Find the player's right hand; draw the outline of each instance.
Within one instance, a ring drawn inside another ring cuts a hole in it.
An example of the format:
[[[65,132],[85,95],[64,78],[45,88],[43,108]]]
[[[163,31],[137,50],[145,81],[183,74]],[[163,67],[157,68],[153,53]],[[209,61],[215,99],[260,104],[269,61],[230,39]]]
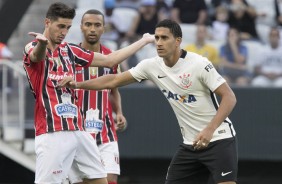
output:
[[[58,86],[56,87],[60,89],[64,87],[75,89],[77,88],[77,84],[75,80],[74,81],[73,77],[67,76],[69,77],[66,77],[59,81],[57,85]]]
[[[48,44],[48,40],[43,34],[34,32],[30,32],[28,33],[30,36],[34,36],[40,43],[47,45]]]

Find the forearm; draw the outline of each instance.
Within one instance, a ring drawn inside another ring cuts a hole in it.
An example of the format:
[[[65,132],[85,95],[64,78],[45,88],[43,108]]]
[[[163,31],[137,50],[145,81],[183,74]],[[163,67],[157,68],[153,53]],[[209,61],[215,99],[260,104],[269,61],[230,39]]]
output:
[[[139,50],[144,47],[147,43],[144,39],[143,40],[142,38],[128,46],[116,51],[109,54],[107,60],[112,63],[111,64],[110,67],[117,65],[129,57],[134,54]]]
[[[112,105],[113,111],[117,114],[122,114],[121,99],[120,93],[119,92],[117,88],[113,88],[115,89],[112,89],[110,97],[110,100]]]
[[[34,48],[30,55],[30,57],[31,61],[36,62],[38,62],[42,61],[45,57],[46,56],[46,52],[47,44],[39,42],[38,43]]]
[[[102,76],[95,79],[87,80],[81,82],[77,82],[76,84],[76,88],[78,89],[95,90],[110,89],[115,88],[114,83],[115,75],[110,74],[108,75]]]

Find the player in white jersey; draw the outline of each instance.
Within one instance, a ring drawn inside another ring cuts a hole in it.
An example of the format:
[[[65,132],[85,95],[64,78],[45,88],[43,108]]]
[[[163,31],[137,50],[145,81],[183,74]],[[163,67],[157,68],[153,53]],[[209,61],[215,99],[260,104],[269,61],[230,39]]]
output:
[[[71,77],[65,77],[58,86],[66,86],[74,88],[89,89],[97,89],[112,88],[129,84],[137,81],[150,80],[158,86],[165,96],[174,110],[181,130],[184,141],[175,155],[169,167],[166,180],[166,184],[180,184],[193,183],[198,184],[202,182],[206,182],[225,184],[235,184],[237,180],[237,144],[234,129],[232,123],[228,118],[236,103],[236,97],[224,79],[217,72],[210,61],[206,58],[194,53],[184,51],[180,47],[182,36],[182,32],[180,26],[176,22],[169,20],[163,20],[157,24],[155,32],[155,40],[158,56],[141,61],[136,67],[117,75],[109,75],[101,77],[97,79],[81,82],[75,82]],[[221,97],[221,104],[217,103],[215,94]]]

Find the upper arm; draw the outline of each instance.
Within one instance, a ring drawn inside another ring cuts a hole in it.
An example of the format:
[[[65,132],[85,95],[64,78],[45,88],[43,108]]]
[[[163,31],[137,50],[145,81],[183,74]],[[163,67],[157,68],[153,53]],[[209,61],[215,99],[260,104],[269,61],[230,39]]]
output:
[[[108,65],[109,61],[108,63],[108,58],[109,56],[108,55],[104,55],[100,53],[96,52],[95,53],[94,58],[90,66],[93,67],[107,67],[111,68],[112,67]]]
[[[235,96],[232,90],[226,82],[224,82],[224,83],[220,85],[217,89],[216,88],[214,92],[217,96],[218,95],[222,97],[225,95],[228,95]]]

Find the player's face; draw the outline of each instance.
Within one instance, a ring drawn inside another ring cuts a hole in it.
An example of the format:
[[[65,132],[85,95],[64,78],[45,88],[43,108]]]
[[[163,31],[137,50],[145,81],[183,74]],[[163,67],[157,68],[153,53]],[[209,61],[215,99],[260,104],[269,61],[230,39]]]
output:
[[[59,20],[53,21],[49,19],[46,19],[45,25],[45,29],[47,29],[49,36],[48,40],[55,44],[59,44],[63,41],[67,34],[72,24],[72,19],[60,18],[57,19]]]
[[[81,26],[81,30],[85,40],[87,42],[90,44],[94,44],[98,42],[101,36],[104,32],[103,16],[102,15],[90,14],[85,14],[82,20]]]
[[[177,50],[178,52],[178,48],[180,44],[180,40],[175,38],[168,28],[160,27],[155,29],[155,40],[156,44],[157,52],[159,56],[165,58],[169,58],[174,55]]]

